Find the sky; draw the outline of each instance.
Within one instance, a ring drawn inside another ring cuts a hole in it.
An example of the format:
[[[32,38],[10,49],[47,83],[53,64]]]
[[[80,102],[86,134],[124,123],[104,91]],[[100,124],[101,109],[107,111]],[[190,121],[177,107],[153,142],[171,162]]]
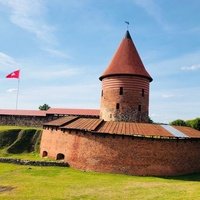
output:
[[[167,123],[176,119],[192,119],[200,116],[200,11],[200,0],[115,0],[111,1],[101,0],[0,0],[0,109],[15,109],[18,79],[5,79],[6,75],[17,69],[21,69],[18,109],[36,109],[45,103],[52,107],[63,108],[100,108],[100,99],[101,83],[98,78],[107,67],[124,36],[127,28],[124,21],[129,21],[129,31],[147,71],[152,75],[153,81],[150,85],[150,116],[154,121]]]

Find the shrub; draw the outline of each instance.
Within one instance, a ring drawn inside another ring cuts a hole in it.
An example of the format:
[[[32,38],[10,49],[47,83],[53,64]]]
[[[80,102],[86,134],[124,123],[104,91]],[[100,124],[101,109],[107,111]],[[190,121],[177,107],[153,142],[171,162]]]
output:
[[[200,130],[200,118],[197,118],[193,120],[193,128],[199,130]]]
[[[170,125],[182,126],[186,126],[186,122],[184,120],[178,119],[177,120],[170,122]]]

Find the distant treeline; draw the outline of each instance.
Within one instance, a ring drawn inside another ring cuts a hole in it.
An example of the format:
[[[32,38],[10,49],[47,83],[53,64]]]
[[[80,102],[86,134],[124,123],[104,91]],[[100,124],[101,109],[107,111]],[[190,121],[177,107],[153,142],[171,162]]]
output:
[[[185,126],[191,127],[195,129],[200,130],[200,118],[198,118],[191,120],[187,120],[185,121],[181,119],[178,119],[174,121],[170,122],[170,125]]]

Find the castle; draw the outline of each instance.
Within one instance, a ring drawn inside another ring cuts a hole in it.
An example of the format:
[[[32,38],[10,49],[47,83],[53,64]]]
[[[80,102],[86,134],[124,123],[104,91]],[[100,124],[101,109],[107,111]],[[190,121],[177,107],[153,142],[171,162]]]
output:
[[[114,173],[121,173],[135,175],[148,175],[163,176],[176,175],[200,172],[200,132],[188,127],[183,127],[153,124],[148,123],[149,119],[149,87],[150,83],[153,79],[146,70],[138,53],[128,30],[127,31],[109,66],[99,78],[102,82],[100,114],[98,118],[90,117],[82,117],[79,115],[67,116],[45,123],[41,141],[40,151],[41,157],[47,157],[66,162],[71,166],[78,169],[89,171],[94,171]]]

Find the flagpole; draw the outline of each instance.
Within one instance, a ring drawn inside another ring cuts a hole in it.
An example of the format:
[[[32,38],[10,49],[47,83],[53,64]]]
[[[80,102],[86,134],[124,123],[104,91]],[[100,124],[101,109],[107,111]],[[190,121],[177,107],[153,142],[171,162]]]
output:
[[[18,102],[19,92],[19,88],[20,78],[18,78],[18,85],[17,90],[16,103],[16,111],[18,108]]]
[[[18,79],[18,84],[16,98],[16,111],[18,108],[18,101],[19,91],[20,77],[20,69],[15,71],[14,71],[6,76],[6,78],[14,78]]]

